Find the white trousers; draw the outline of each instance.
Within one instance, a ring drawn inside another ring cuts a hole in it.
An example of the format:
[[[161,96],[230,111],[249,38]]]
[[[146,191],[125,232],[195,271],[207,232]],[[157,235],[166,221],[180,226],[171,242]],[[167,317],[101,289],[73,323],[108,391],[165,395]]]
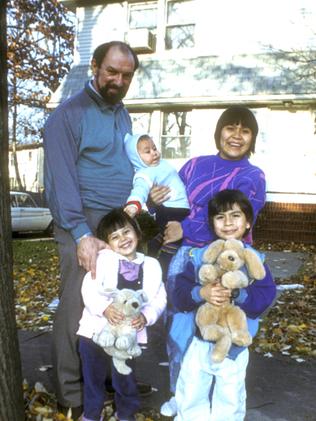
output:
[[[212,344],[194,337],[184,357],[181,368],[176,387],[176,399],[178,411],[176,421],[240,421],[244,420],[246,409],[246,396],[245,379],[249,356],[248,349],[243,350],[235,360],[227,358],[221,363],[213,363],[211,359]],[[215,381],[212,397],[210,403],[210,392],[213,380]]]

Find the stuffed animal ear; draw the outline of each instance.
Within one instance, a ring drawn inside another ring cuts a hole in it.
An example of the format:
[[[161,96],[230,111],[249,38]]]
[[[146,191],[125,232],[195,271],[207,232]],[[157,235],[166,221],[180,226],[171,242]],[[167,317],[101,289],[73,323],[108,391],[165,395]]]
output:
[[[224,248],[225,242],[224,240],[218,239],[211,243],[207,248],[203,255],[203,262],[205,263],[214,264],[217,259],[217,258]]]
[[[112,298],[116,297],[119,291],[118,289],[108,288],[107,288],[103,290],[105,294],[106,294]]]
[[[244,246],[242,242],[242,241],[235,239],[230,239],[225,241],[225,249],[228,250],[233,250],[237,252],[241,256],[243,256],[244,250]]]
[[[249,275],[252,279],[259,280],[263,279],[264,278],[266,274],[264,266],[260,258],[253,250],[245,248],[244,253],[244,257],[245,261],[248,271]]]
[[[140,289],[142,290],[138,290],[137,293],[137,294],[144,303],[147,302],[148,302],[148,298],[147,295],[144,290]]]

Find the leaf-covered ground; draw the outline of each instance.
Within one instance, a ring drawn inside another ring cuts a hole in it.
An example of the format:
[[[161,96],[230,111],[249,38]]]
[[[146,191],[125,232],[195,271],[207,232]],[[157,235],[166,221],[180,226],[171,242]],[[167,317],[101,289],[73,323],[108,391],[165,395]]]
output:
[[[39,330],[50,329],[52,324],[52,312],[48,307],[52,300],[58,296],[59,276],[59,261],[56,246],[54,240],[46,241],[29,241],[15,240],[13,243],[13,255],[14,260],[13,271],[13,275],[16,298],[16,313],[17,327],[21,329]]]
[[[316,245],[309,245],[290,243],[263,244],[257,243],[256,247],[264,250],[301,252],[306,253],[307,257],[302,266],[297,274],[286,279],[276,281],[278,285],[287,284],[298,284],[303,286],[304,288],[283,291],[273,307],[266,317],[262,320],[260,331],[255,339],[251,349],[269,355],[275,352],[279,352],[300,361],[310,357],[316,357],[316,249]]]
[[[277,352],[300,361],[316,356],[316,246],[292,243],[275,243],[271,244],[256,242],[255,247],[261,250],[304,252],[307,257],[297,275],[281,281],[277,279],[277,284],[302,284],[304,288],[284,291],[278,298],[275,304],[261,324],[260,330],[251,348],[255,351],[270,356]],[[14,258],[14,282],[16,294],[16,316],[18,329],[47,330],[51,329],[53,313],[49,306],[58,295],[59,273],[57,250],[54,241],[27,241],[15,240],[13,244]],[[27,419],[41,421],[57,420],[61,421],[70,419],[56,413],[54,397],[41,390],[40,386],[30,389],[25,384],[25,395]],[[158,413],[152,409],[140,414],[137,421],[157,421],[161,419]],[[112,407],[108,406],[105,421],[114,421]]]

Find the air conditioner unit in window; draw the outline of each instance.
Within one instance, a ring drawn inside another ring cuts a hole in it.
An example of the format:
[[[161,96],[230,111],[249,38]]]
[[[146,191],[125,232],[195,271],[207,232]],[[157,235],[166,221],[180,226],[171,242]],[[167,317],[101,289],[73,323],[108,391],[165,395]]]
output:
[[[128,31],[127,37],[127,41],[136,53],[151,53],[155,52],[155,45],[156,41],[155,36],[151,31],[146,28],[142,28],[140,29],[133,29]]]

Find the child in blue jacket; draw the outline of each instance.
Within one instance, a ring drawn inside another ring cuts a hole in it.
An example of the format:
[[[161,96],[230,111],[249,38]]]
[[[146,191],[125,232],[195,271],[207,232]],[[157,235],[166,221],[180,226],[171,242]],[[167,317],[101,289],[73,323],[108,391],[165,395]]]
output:
[[[187,346],[181,363],[181,367],[176,386],[175,401],[177,412],[177,421],[243,421],[246,411],[246,395],[245,380],[248,361],[248,348],[232,346],[228,356],[220,363],[215,363],[210,359],[214,343],[203,340],[196,326],[190,338],[186,342]],[[174,306],[188,318],[188,325],[192,326],[192,321],[198,307],[206,301],[214,305],[221,305],[232,300],[232,291],[221,286],[220,284],[201,286],[198,280],[197,274],[202,262],[202,256],[205,249],[191,249],[192,258],[187,263],[183,271],[175,277],[175,286],[172,296]],[[216,194],[209,203],[208,210],[209,222],[217,237],[226,240],[234,238],[241,241],[251,228],[253,220],[253,212],[251,204],[245,195],[237,190],[224,190]],[[249,286],[238,291],[233,300],[247,314],[248,328],[252,336],[257,333],[259,321],[259,316],[272,304],[276,291],[275,285],[269,267],[265,264],[266,275],[264,279],[253,282]],[[212,383],[214,388],[211,394]]]

